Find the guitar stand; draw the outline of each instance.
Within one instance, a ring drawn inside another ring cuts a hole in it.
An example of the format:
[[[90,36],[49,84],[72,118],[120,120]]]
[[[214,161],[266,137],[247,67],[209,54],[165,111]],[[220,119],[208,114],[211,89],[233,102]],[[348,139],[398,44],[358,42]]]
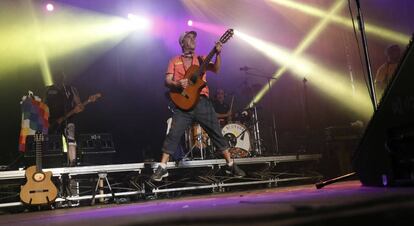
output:
[[[107,173],[105,172],[98,172],[98,179],[96,184],[95,189],[93,192],[92,198],[91,205],[94,205],[95,203],[95,197],[98,190],[99,190],[99,194],[104,194],[104,182],[105,180],[107,184],[112,196],[113,201],[115,201],[115,195],[111,187],[107,177]],[[104,198],[100,198],[100,202],[104,202]]]

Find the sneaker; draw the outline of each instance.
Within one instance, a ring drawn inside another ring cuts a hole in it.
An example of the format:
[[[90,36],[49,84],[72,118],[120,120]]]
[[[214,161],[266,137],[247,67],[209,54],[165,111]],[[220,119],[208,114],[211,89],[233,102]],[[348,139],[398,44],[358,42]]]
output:
[[[226,165],[225,168],[225,173],[229,175],[231,175],[238,178],[242,178],[242,177],[246,176],[246,173],[234,163],[233,162],[232,166],[230,166]]]
[[[167,169],[165,169],[160,166],[158,166],[158,167],[155,171],[151,177],[152,180],[157,181],[161,181],[163,177],[168,177],[168,173]]]

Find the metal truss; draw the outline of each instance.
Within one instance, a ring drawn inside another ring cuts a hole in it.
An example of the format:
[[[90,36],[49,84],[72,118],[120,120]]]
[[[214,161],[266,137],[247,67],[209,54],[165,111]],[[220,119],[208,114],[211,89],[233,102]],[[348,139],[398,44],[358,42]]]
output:
[[[221,168],[227,163],[222,159],[201,160],[176,162],[170,162],[166,165],[170,175],[161,182],[151,181],[149,175],[158,167],[158,163],[143,163],[108,165],[59,168],[43,169],[52,172],[54,183],[59,184],[60,194],[56,201],[56,207],[77,206],[84,200],[91,200],[90,204],[94,204],[96,199],[102,202],[112,201],[117,202],[123,197],[129,196],[138,199],[152,198],[162,194],[170,195],[176,193],[196,191],[221,192],[234,188],[245,188],[255,186],[275,187],[284,182],[292,181],[315,180],[322,178],[319,174],[312,171],[312,167],[301,172],[297,172],[287,169],[279,168],[280,164],[290,165],[296,162],[318,162],[322,156],[318,154],[312,155],[300,155],[278,156],[234,159],[236,163],[247,172],[247,176],[243,178],[228,177]],[[0,172],[0,208],[7,207],[21,206],[18,192],[20,185],[24,183],[24,170]],[[74,194],[70,192],[63,192],[65,188],[69,190],[74,189],[62,183],[65,176],[81,182],[80,190]]]

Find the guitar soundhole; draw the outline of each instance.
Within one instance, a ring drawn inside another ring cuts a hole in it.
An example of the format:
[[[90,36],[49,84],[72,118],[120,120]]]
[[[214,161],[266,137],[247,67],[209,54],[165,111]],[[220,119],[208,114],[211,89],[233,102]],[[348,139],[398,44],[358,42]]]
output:
[[[42,173],[35,173],[33,176],[33,180],[37,182],[40,182],[44,180],[45,179],[45,175]]]
[[[189,98],[188,94],[184,91],[182,91],[181,94],[182,96],[188,99],[189,99]]]

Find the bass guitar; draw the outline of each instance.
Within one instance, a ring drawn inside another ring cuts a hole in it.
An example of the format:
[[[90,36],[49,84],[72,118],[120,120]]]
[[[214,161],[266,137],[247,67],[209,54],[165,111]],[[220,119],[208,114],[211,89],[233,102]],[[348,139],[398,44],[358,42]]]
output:
[[[200,97],[200,90],[206,86],[206,82],[202,80],[202,76],[206,71],[208,65],[216,52],[216,48],[214,47],[207,56],[201,64],[202,65],[193,65],[189,67],[185,74],[185,78],[188,79],[190,84],[185,89],[179,88],[170,90],[169,95],[172,101],[176,106],[182,110],[191,110],[197,103]],[[227,42],[233,35],[234,33],[233,29],[228,29],[221,37],[219,41],[223,44]]]
[[[65,114],[65,115],[59,118],[53,122],[51,123],[50,127],[53,128],[59,127],[62,123],[63,122],[67,119],[73,115],[77,113],[76,108],[73,109]],[[96,94],[89,96],[87,100],[81,103],[82,106],[84,107],[88,105],[90,103],[94,102],[101,97],[102,97],[102,94],[100,93],[96,93]]]

